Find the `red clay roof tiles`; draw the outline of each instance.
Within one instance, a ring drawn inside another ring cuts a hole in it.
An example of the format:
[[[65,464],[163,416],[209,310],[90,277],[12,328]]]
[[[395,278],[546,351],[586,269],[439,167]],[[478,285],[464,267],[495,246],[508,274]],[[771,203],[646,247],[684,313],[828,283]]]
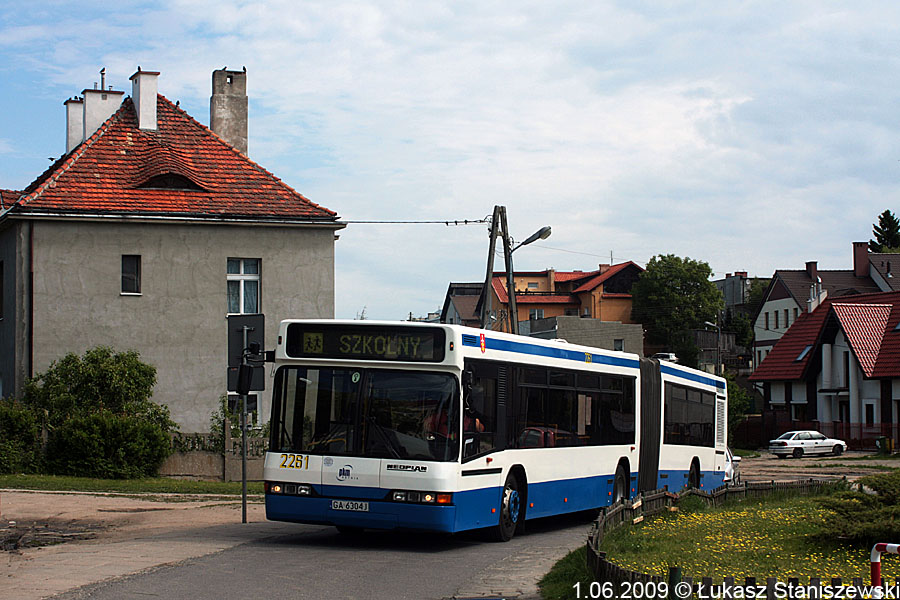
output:
[[[857,359],[866,377],[871,377],[881,348],[881,344],[892,306],[888,304],[852,304],[834,303],[832,308]]]
[[[67,155],[61,158],[25,190],[25,195],[13,212],[81,213],[149,215],[173,215],[194,218],[231,218],[334,221],[338,218],[335,212],[313,203],[241,153],[159,94],[157,98],[158,129],[154,131],[138,130],[132,99],[126,99],[118,110],[88,139]],[[143,186],[155,176],[173,174],[187,179],[202,189],[149,189]]]

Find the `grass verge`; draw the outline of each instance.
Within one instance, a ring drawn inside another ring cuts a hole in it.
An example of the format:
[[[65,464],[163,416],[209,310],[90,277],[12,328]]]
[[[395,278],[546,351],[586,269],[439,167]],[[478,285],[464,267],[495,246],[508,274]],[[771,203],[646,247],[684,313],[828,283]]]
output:
[[[0,488],[57,491],[71,491],[128,494],[210,494],[226,496],[241,494],[241,482],[201,481],[157,478],[118,480],[42,475],[17,475],[0,475]],[[248,482],[248,494],[263,494],[263,482]]]
[[[580,581],[582,590],[588,590],[593,579],[593,575],[587,565],[586,560],[586,547],[581,547],[557,562],[551,571],[540,580],[539,585],[542,596],[545,600],[569,600],[575,597],[574,585]]]
[[[805,583],[811,577],[842,577],[846,582],[857,576],[868,581],[871,548],[856,547],[818,537],[827,511],[812,497],[780,497],[743,502],[716,509],[705,508],[701,502],[682,502],[680,512],[663,514],[631,527],[625,526],[606,535],[601,547],[608,559],[625,568],[665,577],[670,567],[681,566],[683,574],[699,579],[707,576],[718,582],[728,575],[740,579],[751,575],[758,580],[773,577],[785,582],[792,576]],[[592,579],[585,560],[586,549],[582,548],[562,559],[540,583],[544,599],[574,598],[573,584],[581,581],[583,591]],[[883,562],[883,576],[891,580],[900,577],[900,560]]]

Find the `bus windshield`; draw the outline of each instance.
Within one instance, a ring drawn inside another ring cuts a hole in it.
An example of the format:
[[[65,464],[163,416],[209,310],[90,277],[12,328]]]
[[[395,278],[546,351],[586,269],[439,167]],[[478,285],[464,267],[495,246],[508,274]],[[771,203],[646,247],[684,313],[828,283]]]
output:
[[[416,371],[288,366],[279,369],[276,379],[273,407],[271,447],[273,451],[402,459],[450,461],[458,459],[459,395],[457,380],[452,374]]]

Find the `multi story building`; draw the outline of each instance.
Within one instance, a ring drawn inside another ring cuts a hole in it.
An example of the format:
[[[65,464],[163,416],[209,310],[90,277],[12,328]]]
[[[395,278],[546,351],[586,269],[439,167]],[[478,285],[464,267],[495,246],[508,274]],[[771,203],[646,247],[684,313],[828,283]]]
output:
[[[228,314],[265,313],[267,346],[274,346],[278,320],[289,317],[325,318],[334,316],[334,233],[344,226],[334,211],[315,204],[247,157],[246,71],[214,71],[210,131],[157,91],[159,73],[139,70],[131,78],[131,97],[102,84],[66,101],[67,152],[22,191],[0,191],[0,396],[20,395],[26,380],[70,352],[81,353],[96,344],[135,350],[158,369],[154,400],[168,406],[183,431],[205,431],[220,396],[226,393],[226,318]],[[264,419],[269,407],[269,391],[251,399]]]

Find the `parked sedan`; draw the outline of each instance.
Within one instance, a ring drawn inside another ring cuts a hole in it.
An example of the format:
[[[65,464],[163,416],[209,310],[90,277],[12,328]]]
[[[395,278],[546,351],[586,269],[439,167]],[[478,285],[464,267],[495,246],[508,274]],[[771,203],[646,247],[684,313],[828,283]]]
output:
[[[790,431],[783,434],[776,439],[769,442],[769,451],[780,458],[784,458],[789,455],[799,459],[806,454],[828,454],[839,455],[846,450],[847,445],[844,441],[828,438],[818,431],[804,430],[802,431]]]
[[[735,485],[739,485],[741,480],[740,475],[740,465],[741,457],[734,455],[732,450],[726,446],[726,457],[724,473],[724,483],[730,483]]]

